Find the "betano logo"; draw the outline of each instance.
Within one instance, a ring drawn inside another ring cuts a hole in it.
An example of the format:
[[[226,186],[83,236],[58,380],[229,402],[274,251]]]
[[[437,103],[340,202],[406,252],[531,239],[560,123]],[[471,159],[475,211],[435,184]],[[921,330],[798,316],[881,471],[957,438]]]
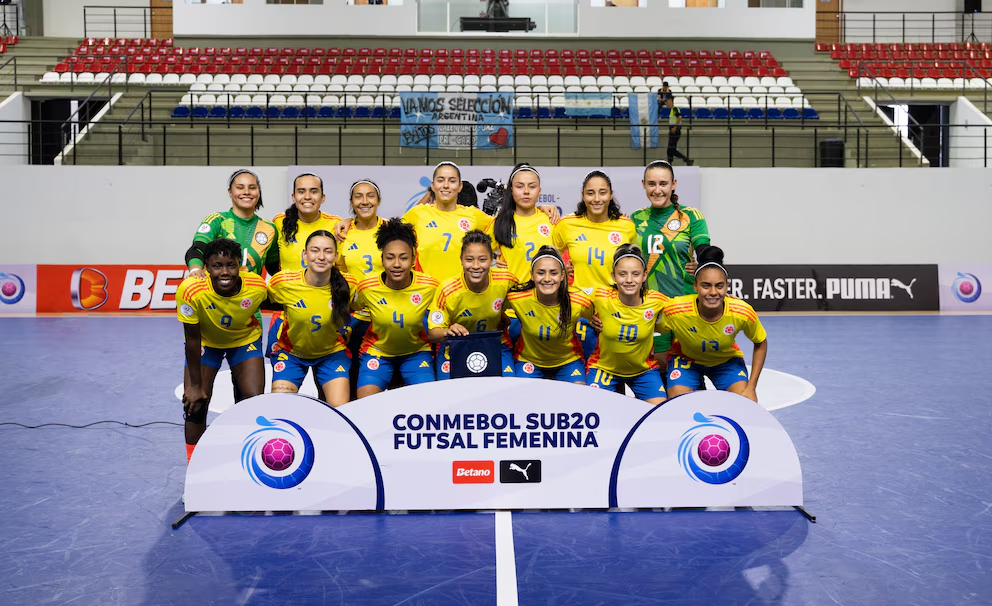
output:
[[[452,482],[455,484],[490,484],[494,483],[495,479],[494,473],[495,467],[494,461],[490,460],[488,461],[453,461],[452,466]]]

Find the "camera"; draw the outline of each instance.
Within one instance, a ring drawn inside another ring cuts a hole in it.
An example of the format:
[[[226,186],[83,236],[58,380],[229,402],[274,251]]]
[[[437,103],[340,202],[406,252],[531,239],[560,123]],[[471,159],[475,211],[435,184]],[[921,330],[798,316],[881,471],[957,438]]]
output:
[[[482,208],[483,212],[491,216],[496,215],[502,205],[505,188],[504,184],[500,181],[489,178],[478,181],[476,188],[479,193],[484,193],[489,190],[483,203]]]

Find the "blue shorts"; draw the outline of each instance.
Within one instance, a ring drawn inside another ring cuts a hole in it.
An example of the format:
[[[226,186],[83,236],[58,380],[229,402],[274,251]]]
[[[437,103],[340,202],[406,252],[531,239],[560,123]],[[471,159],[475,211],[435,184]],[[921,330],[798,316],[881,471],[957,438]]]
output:
[[[270,358],[270,359],[274,365],[275,359],[273,358],[274,350],[279,338],[279,334],[284,322],[282,315],[282,312],[277,311],[272,313],[270,321],[270,325],[267,332],[267,338],[266,357]]]
[[[653,369],[632,377],[619,377],[599,368],[589,368],[589,385],[617,393],[624,394],[623,385],[629,386],[638,400],[647,400],[657,398],[668,398],[659,369]]]
[[[306,359],[298,357],[288,352],[280,351],[274,356],[272,381],[287,381],[299,388],[302,384],[309,368],[313,369],[318,384],[322,386],[332,380],[340,378],[348,379],[352,361],[350,351],[343,350],[315,359]]]
[[[438,353],[435,359],[435,372],[437,380],[445,380],[450,378],[450,361],[447,344],[442,344],[438,349]],[[512,353],[509,347],[505,344],[501,344],[501,354],[502,376],[507,377],[511,377],[515,376],[514,369],[514,363]]]
[[[201,365],[207,366],[212,368],[219,369],[225,357],[227,358],[229,367],[232,368],[249,359],[262,357],[262,341],[260,336],[257,340],[249,344],[233,348],[216,348],[203,346],[200,361]]]
[[[584,359],[588,360],[595,351],[598,340],[598,334],[592,327],[588,320],[584,318],[580,318],[577,323],[574,329],[575,334],[579,339],[582,346]]]
[[[666,377],[669,390],[675,385],[687,387],[694,390],[704,389],[704,376],[710,378],[717,390],[727,391],[730,386],[736,383],[748,381],[748,374],[743,358],[736,357],[724,363],[714,366],[705,366],[683,356],[672,356],[668,362]]]
[[[365,352],[359,358],[360,365],[357,385],[358,389],[370,385],[374,385],[385,391],[391,382],[395,371],[399,370],[405,385],[411,385],[435,381],[431,351],[422,351],[410,355],[393,357],[378,356]]]
[[[515,377],[549,379],[568,382],[586,384],[586,373],[583,361],[579,359],[558,367],[549,368],[537,366],[529,362],[522,360],[517,360],[515,364]]]

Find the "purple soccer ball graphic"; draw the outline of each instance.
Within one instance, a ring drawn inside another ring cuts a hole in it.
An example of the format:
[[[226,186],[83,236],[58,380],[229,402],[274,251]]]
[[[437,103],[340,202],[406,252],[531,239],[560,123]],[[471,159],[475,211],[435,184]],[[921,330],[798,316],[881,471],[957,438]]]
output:
[[[2,287],[0,287],[0,291],[4,296],[9,297],[13,297],[17,290],[17,286],[14,282],[10,281],[2,282]]]
[[[295,451],[293,447],[287,440],[280,438],[274,438],[265,443],[262,449],[262,459],[264,464],[270,469],[274,471],[282,471],[291,466],[295,458]]]
[[[730,447],[729,443],[723,436],[712,434],[702,438],[697,450],[699,458],[704,464],[710,467],[718,467],[727,461],[730,455]]]

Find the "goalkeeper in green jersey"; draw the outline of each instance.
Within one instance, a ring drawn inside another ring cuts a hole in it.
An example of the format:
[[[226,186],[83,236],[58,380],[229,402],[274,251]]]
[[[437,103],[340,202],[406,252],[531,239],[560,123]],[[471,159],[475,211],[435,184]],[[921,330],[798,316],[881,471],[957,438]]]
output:
[[[694,294],[693,277],[696,267],[693,252],[711,243],[706,222],[702,214],[695,208],[680,206],[675,191],[677,183],[671,163],[657,159],[646,166],[642,182],[650,206],[635,212],[631,215],[637,230],[637,242],[647,257],[648,280],[647,287],[672,298],[686,294]],[[671,344],[671,333],[655,336],[655,351],[661,354],[667,352]]]

